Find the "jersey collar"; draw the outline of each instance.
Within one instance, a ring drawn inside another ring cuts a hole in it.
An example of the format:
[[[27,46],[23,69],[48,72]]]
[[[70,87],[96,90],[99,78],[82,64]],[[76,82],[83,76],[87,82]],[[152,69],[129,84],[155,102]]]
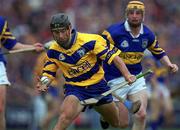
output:
[[[141,26],[139,34],[136,36],[132,35],[130,26],[129,25],[127,21],[127,19],[124,24],[125,28],[125,30],[129,32],[133,38],[135,38],[139,37],[140,34],[144,34],[143,24],[141,22]]]
[[[71,41],[70,42],[71,46],[75,43],[77,36],[77,31],[74,29],[72,29],[71,35],[72,33]]]

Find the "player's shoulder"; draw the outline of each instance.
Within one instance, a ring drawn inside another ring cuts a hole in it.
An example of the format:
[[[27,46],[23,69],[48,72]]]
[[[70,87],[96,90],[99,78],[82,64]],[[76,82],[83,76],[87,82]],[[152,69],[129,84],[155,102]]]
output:
[[[143,24],[144,33],[147,34],[148,34],[152,35],[153,33],[153,32],[147,25]]]
[[[3,16],[0,16],[0,24],[3,25],[4,25],[4,24],[6,20]]]
[[[110,25],[107,29],[108,30],[112,30],[123,29],[124,27],[124,22],[118,22],[120,23],[115,23]]]
[[[152,42],[154,41],[156,37],[154,32],[146,25],[143,25],[144,34],[142,34],[146,37]]]
[[[115,34],[120,34],[125,32],[124,22],[118,22],[120,23],[115,23],[110,25],[106,30],[110,33],[112,34],[110,35]]]
[[[82,33],[78,32],[79,37],[78,35],[78,37],[83,40],[87,41],[91,41],[100,39],[104,39],[103,38],[102,36],[98,34],[88,33]]]
[[[5,21],[5,18],[2,16],[0,16],[0,21]]]
[[[52,41],[51,42],[51,46],[50,44],[49,48],[47,52],[47,56],[51,58],[55,56],[55,54],[59,51],[59,47],[58,43],[54,40]]]
[[[52,40],[50,45],[49,46],[49,50],[56,50],[59,46],[55,40]]]
[[[6,21],[4,17],[0,16],[0,34],[1,34],[4,28]]]
[[[79,35],[82,37],[99,37],[100,35],[99,34],[91,33],[86,33],[78,32],[78,36]]]

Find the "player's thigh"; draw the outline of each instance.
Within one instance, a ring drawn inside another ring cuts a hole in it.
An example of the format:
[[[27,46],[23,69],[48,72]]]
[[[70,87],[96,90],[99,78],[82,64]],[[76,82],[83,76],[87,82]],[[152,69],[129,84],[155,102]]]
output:
[[[4,111],[5,104],[6,100],[6,85],[0,85],[0,112]]]
[[[165,112],[165,113],[168,112],[166,113],[171,112],[173,111],[173,103],[171,97],[169,96],[170,97],[165,97],[164,99],[163,106],[162,106]]]
[[[112,124],[114,124],[114,122],[118,122],[119,120],[119,114],[118,109],[115,103],[113,102],[109,103],[103,105],[97,106],[94,107],[96,111],[100,113],[106,121],[107,121]]]
[[[157,98],[151,98],[149,101],[149,105],[151,113],[150,116],[151,120],[157,120],[161,111],[161,104],[159,99]]]
[[[124,105],[124,104],[120,102],[116,102],[117,106],[119,110],[119,115],[120,119],[119,120],[121,128],[124,128],[128,126],[129,122],[129,114],[127,109]]]
[[[73,95],[70,95],[66,97],[63,102],[61,106],[60,113],[66,117],[66,118],[73,119],[77,116],[78,116],[78,114],[82,111],[83,107],[80,103],[78,98],[77,97]]]
[[[162,96],[163,96],[161,99],[162,108],[166,111],[164,112],[168,112],[173,111],[173,106],[172,99],[171,98],[169,89],[168,89],[166,85],[165,87],[165,84],[160,83],[159,86],[159,91],[160,91]]]
[[[128,99],[129,99],[134,102],[138,100],[141,100],[142,106],[143,104],[145,108],[147,105],[148,96],[147,91],[148,90],[144,89],[140,91],[139,91],[136,93],[128,95]]]

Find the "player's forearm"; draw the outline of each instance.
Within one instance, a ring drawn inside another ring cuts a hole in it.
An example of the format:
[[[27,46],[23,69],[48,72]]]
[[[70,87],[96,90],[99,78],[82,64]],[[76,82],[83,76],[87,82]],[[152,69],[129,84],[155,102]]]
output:
[[[170,58],[169,60],[168,56],[165,56],[161,58],[160,61],[170,69],[170,71],[174,73],[178,71],[179,67],[175,64],[171,63]]]
[[[171,62],[168,56],[163,56],[160,60],[161,63],[168,67],[171,66],[172,63]]]
[[[36,48],[32,45],[23,44],[19,42],[18,42],[17,43],[12,49],[15,50],[29,48]]]
[[[116,56],[113,60],[113,61],[116,66],[120,71],[125,78],[126,79],[131,75],[128,69],[122,59],[118,56]]]

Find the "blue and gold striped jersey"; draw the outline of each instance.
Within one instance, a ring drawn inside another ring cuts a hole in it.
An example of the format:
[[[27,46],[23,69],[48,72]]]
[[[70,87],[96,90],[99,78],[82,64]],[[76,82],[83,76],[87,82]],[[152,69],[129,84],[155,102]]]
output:
[[[146,26],[142,24],[141,26],[141,30],[139,36],[135,37],[132,36],[130,32],[127,21],[123,23],[119,23],[111,25],[109,28],[102,33],[102,36],[112,44],[116,47],[121,50],[121,52],[119,56],[121,57],[127,66],[129,71],[133,74],[135,75],[139,74],[142,70],[141,62],[144,55],[144,51],[147,49],[150,51],[155,58],[160,59],[165,55],[166,55],[164,50],[161,48],[160,48],[157,40],[155,36],[150,29]],[[104,63],[105,77],[107,81],[122,76],[117,70],[117,69],[114,64],[110,65]]]
[[[114,57],[120,54],[120,51],[116,48],[115,48],[110,51],[109,50],[105,39],[99,35],[76,32],[76,30],[72,30],[71,48],[66,50],[58,45],[55,41],[51,44],[50,48],[47,53],[48,59],[44,66],[43,72],[43,76],[46,76],[52,79],[55,77],[57,69],[60,68],[62,71],[66,81],[66,84],[70,84],[72,85],[86,87],[84,86],[92,85],[97,83],[104,78],[104,71],[101,64],[101,61],[105,61],[110,65]]]
[[[2,54],[1,50],[2,46],[6,48],[6,49],[10,49],[13,48],[16,43],[17,42],[15,37],[14,37],[10,31],[9,27],[8,29],[8,24],[7,20],[6,20],[2,17],[0,15],[0,61],[6,62],[5,61],[5,60]]]
[[[152,82],[150,81],[153,76],[155,76],[155,78],[156,78],[158,82],[164,83],[167,82],[168,76],[169,76],[168,69],[167,67],[162,64],[161,63],[161,62],[153,57],[154,56],[149,55],[145,55],[142,62],[143,63],[143,67],[146,68],[150,68],[153,72],[153,74],[148,76],[146,76],[146,81],[148,82]]]

